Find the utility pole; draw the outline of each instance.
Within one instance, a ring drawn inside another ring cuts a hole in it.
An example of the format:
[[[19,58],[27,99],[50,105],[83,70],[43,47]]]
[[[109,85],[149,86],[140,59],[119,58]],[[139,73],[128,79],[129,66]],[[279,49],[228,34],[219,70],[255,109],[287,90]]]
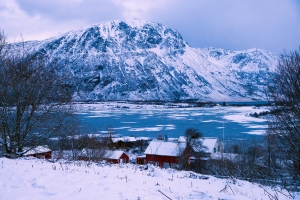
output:
[[[224,123],[224,116],[223,118],[223,141],[222,154],[222,160],[224,163],[224,152],[225,148],[224,135],[224,128],[225,130]]]

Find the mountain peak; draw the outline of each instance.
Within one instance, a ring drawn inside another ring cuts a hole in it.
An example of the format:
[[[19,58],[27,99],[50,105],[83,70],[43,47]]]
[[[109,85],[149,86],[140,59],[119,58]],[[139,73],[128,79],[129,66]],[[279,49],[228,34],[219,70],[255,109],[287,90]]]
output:
[[[58,37],[48,39],[38,43],[30,43],[33,47],[33,53],[47,55],[51,62],[55,60],[62,65],[61,69],[70,73],[77,81],[72,83],[74,91],[74,99],[81,100],[174,100],[195,99],[203,101],[248,101],[252,99],[258,99],[263,100],[265,87],[269,75],[274,72],[277,56],[269,52],[258,49],[251,49],[243,51],[235,51],[216,48],[209,48],[199,49],[190,47],[183,39],[179,32],[159,23],[137,20],[117,20],[99,23],[91,26],[68,32]]]
[[[188,45],[183,39],[179,32],[161,24],[153,22],[149,22],[144,20],[115,20],[100,23],[77,30],[70,31],[58,37],[52,38],[48,40],[45,40],[45,44],[55,49],[59,48],[66,44],[68,49],[75,49],[80,50],[87,48],[93,48],[95,52],[104,52],[102,53],[110,52],[135,51],[138,49],[158,49],[170,54],[183,53],[184,47]]]

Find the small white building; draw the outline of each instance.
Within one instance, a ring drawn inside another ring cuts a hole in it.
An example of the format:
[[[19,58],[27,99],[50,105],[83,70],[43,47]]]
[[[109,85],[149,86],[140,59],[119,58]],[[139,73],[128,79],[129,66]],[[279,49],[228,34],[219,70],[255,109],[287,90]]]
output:
[[[211,157],[215,154],[224,152],[223,151],[223,146],[222,144],[217,137],[208,138],[208,137],[206,138],[202,138],[202,145],[207,148],[203,150],[205,151],[203,152],[210,154],[210,158]]]
[[[202,148],[194,147],[193,148],[194,151],[198,153],[203,153],[205,157],[211,157],[209,158],[215,157],[215,154],[219,154],[223,152],[223,145],[217,137],[204,137],[199,139],[199,140],[202,144]],[[180,143],[184,143],[186,142],[186,138],[184,136],[180,136],[178,139],[179,144]]]

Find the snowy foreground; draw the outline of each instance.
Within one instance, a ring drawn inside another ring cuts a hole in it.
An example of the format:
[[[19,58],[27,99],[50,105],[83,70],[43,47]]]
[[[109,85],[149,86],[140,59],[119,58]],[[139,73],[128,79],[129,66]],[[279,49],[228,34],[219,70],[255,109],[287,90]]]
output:
[[[226,179],[218,179],[211,176],[204,176],[191,172],[183,171],[167,170],[151,167],[147,170],[141,169],[141,166],[129,164],[123,165],[89,164],[82,162],[58,162],[52,163],[44,160],[30,159],[12,159],[0,158],[0,200],[9,199],[99,199],[103,200],[132,199],[139,200],[149,199],[153,200],[162,199],[234,199],[238,200],[247,199],[270,199],[268,193],[274,196],[275,192],[265,186],[266,191],[258,185],[239,180],[235,183]],[[278,192],[279,199],[287,199],[287,197]]]

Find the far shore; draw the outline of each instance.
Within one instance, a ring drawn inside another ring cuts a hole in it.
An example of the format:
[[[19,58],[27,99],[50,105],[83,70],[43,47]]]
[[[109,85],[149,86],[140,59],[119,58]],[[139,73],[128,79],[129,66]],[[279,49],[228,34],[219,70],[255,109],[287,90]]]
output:
[[[146,101],[148,102],[124,101],[107,101],[103,102],[74,102],[74,107],[76,112],[99,111],[117,110],[132,109],[150,110],[163,109],[186,108],[205,107],[209,108],[213,107],[236,106],[269,106],[268,102],[263,101],[253,102],[228,102],[230,103],[222,102],[181,102],[152,102]]]

